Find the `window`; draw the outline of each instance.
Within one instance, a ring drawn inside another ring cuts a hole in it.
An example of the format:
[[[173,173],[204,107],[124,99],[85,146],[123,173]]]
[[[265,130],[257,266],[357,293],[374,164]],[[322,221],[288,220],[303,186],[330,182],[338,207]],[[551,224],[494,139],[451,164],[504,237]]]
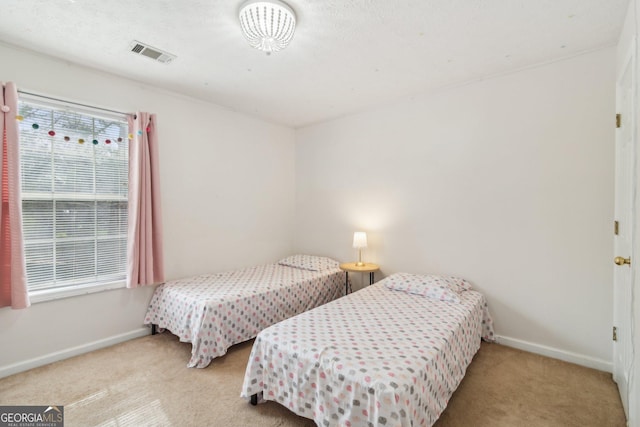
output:
[[[28,289],[32,296],[83,292],[90,288],[111,286],[126,279],[128,164],[128,128],[125,115],[97,115],[74,106],[53,104],[29,99],[19,102],[20,114],[23,118],[20,124],[20,142],[23,224]]]

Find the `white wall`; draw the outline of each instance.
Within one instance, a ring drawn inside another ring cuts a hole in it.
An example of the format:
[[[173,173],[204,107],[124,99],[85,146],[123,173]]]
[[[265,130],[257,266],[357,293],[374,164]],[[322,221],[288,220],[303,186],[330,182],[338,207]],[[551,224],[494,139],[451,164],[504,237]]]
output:
[[[168,279],[274,261],[290,253],[292,225],[294,214],[294,133],[291,129],[239,114],[220,107],[149,87],[142,84],[0,44],[0,80],[16,82],[20,89],[121,111],[147,111],[158,113],[166,274]],[[0,309],[0,377],[47,361],[146,333],[141,323],[153,288],[131,290],[124,289],[36,304],[25,310]],[[150,61],[149,66],[164,66]]]
[[[363,255],[364,260],[381,264],[382,276],[399,271],[452,274],[465,277],[487,296],[498,333],[505,343],[606,370],[611,370],[613,181],[614,175],[615,49],[609,48],[562,61],[434,93],[412,97],[394,105],[297,130],[296,135],[296,251],[327,254],[348,262],[357,256],[350,244],[354,230],[367,230],[370,248]]]

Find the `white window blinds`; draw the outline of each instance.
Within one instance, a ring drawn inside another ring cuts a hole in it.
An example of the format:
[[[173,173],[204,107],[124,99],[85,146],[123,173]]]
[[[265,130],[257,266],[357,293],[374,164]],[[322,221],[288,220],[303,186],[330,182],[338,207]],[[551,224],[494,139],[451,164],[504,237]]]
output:
[[[128,133],[126,116],[100,116],[80,110],[71,105],[59,106],[29,100],[20,102],[19,113],[23,118],[20,124],[20,143],[23,222],[28,289],[34,291],[82,285],[97,285],[126,279],[128,164]]]

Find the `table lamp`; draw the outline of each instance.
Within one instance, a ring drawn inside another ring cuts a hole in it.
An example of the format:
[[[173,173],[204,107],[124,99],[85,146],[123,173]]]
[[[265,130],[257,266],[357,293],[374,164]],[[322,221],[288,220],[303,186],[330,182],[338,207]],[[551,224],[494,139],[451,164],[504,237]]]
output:
[[[366,232],[355,232],[353,240],[353,248],[358,248],[358,261],[355,266],[363,266],[365,265],[362,261],[361,253],[363,248],[367,248],[367,241]]]

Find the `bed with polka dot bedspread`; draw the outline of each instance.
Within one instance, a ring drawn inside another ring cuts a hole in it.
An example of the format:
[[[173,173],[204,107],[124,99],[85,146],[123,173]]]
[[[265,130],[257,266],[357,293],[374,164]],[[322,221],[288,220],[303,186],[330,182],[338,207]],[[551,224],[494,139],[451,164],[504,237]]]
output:
[[[153,295],[145,316],[144,324],[153,324],[178,336],[180,341],[192,343],[192,355],[187,367],[205,368],[215,358],[224,355],[232,345],[252,339],[263,329],[275,323],[333,300],[344,295],[345,275],[338,267],[315,271],[276,264],[267,264],[243,269],[174,280],[158,286]]]
[[[246,370],[241,396],[248,399],[255,394],[279,403],[300,416],[312,419],[320,426],[431,426],[437,420],[465,374],[467,368],[480,346],[481,338],[493,342],[493,325],[484,295],[473,290],[459,291],[459,302],[450,302],[390,289],[383,283],[394,275],[355,293],[284,321],[263,330],[255,340]]]

